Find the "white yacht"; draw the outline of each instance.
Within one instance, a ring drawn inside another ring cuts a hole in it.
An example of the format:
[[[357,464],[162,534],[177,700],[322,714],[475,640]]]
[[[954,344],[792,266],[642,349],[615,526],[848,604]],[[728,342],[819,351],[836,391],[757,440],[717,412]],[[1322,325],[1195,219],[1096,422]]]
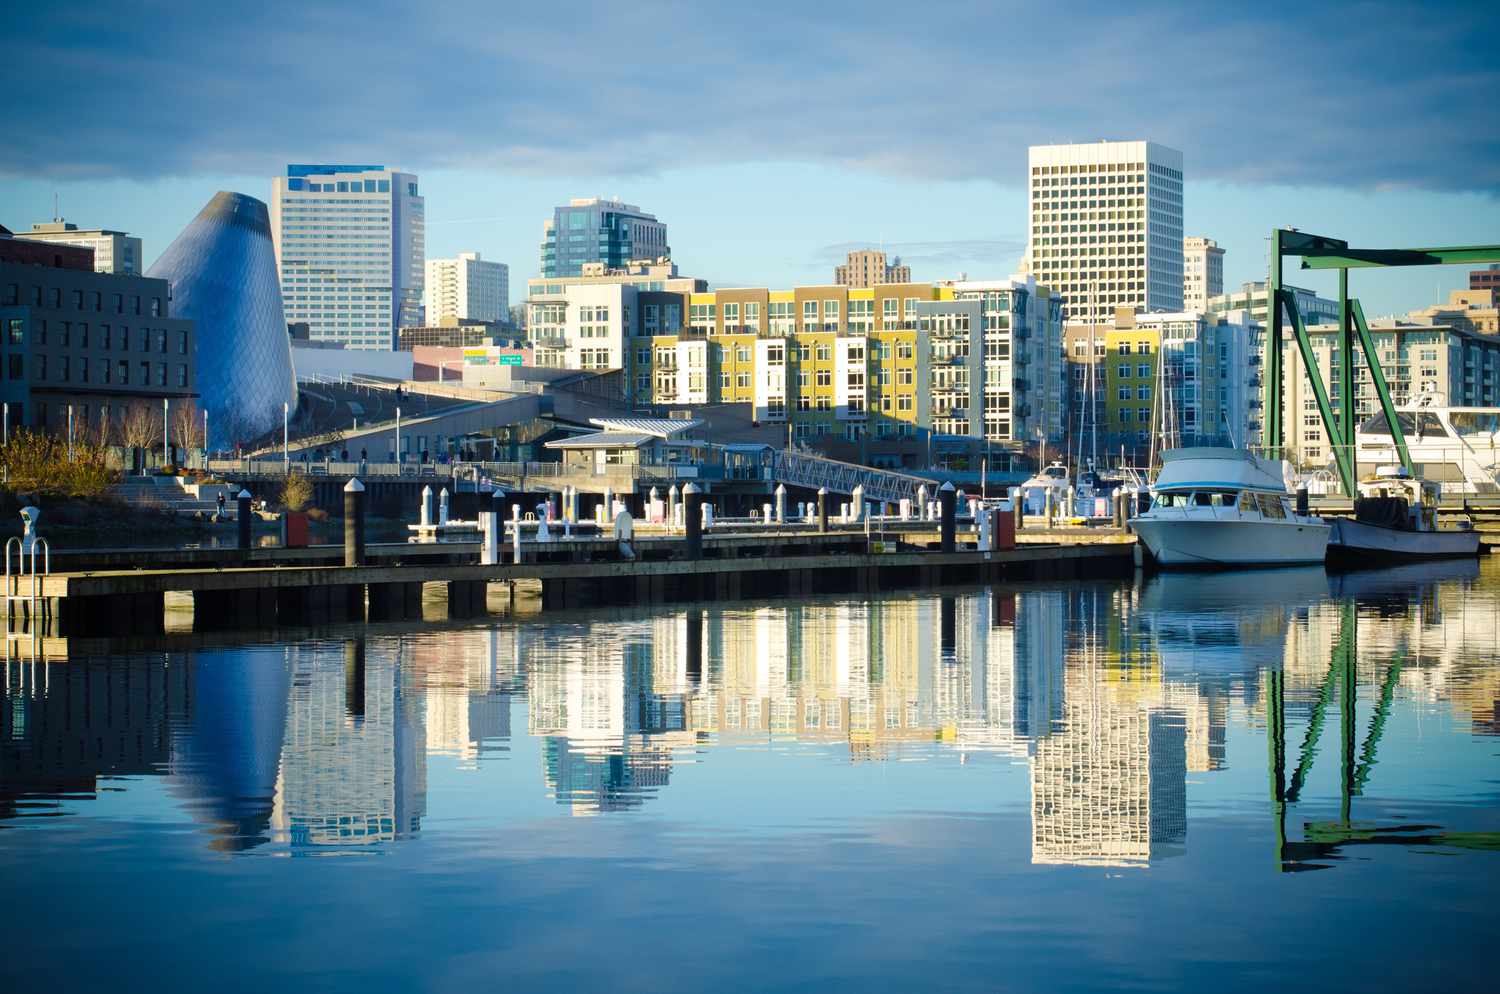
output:
[[[1310,564],[1323,562],[1332,528],[1319,517],[1297,514],[1287,493],[1280,463],[1262,459],[1243,450],[1218,447],[1193,447],[1168,450],[1162,454],[1163,464],[1153,486],[1152,507],[1129,522],[1158,565],[1170,568]]]
[[[1374,477],[1360,481],[1357,486],[1359,497],[1354,503],[1355,518],[1340,518],[1333,521],[1328,556],[1331,565],[1353,567],[1419,559],[1477,557],[1480,546],[1480,535],[1465,518],[1456,528],[1440,528],[1437,517],[1440,489],[1437,483],[1412,478],[1401,466],[1386,466],[1379,469]]]
[[[1026,513],[1033,514],[1042,514],[1045,508],[1047,493],[1051,493],[1053,506],[1062,514],[1066,497],[1071,484],[1071,476],[1066,465],[1054,460],[1034,476],[1021,484],[1020,489]]]
[[[1397,407],[1397,416],[1418,477],[1439,484],[1442,494],[1456,496],[1500,494],[1500,407],[1447,407],[1422,401]],[[1379,466],[1400,461],[1384,414],[1379,412],[1359,425],[1356,434],[1356,456],[1361,475],[1372,472]]]

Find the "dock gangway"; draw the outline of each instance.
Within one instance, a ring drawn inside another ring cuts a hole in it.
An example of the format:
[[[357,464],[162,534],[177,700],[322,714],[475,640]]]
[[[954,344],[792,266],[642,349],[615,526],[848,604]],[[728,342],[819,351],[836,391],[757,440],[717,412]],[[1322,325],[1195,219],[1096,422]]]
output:
[[[923,477],[834,460],[798,452],[783,451],[775,454],[771,468],[773,481],[816,491],[822,487],[834,493],[852,494],[856,486],[862,487],[866,499],[894,503],[906,499],[917,501],[919,488],[925,486],[935,495],[938,486],[937,482]]]

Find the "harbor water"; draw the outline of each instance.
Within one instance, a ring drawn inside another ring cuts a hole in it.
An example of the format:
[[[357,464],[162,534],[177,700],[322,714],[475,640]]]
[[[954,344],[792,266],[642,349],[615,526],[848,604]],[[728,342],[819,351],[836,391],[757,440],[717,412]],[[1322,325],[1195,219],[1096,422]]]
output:
[[[693,991],[1494,990],[1490,942],[1500,917],[1500,563],[1466,561],[1329,577],[1321,568],[516,616],[463,625],[350,626],[316,639],[254,641],[188,634],[33,663],[11,646],[0,707],[0,900],[7,911],[0,989],[11,991]]]

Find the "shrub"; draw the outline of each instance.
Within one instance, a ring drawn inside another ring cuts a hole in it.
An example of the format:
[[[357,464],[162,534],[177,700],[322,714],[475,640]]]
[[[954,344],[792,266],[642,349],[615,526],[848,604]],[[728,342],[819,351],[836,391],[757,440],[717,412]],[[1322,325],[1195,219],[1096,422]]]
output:
[[[313,500],[313,485],[306,477],[294,474],[288,477],[282,490],[281,501],[286,510],[295,512],[303,510]]]
[[[9,441],[0,451],[0,469],[4,472],[5,487],[11,491],[57,496],[80,497],[100,497],[120,474],[107,466],[107,447],[88,439],[75,439],[70,456],[67,440],[24,428],[12,432]]]

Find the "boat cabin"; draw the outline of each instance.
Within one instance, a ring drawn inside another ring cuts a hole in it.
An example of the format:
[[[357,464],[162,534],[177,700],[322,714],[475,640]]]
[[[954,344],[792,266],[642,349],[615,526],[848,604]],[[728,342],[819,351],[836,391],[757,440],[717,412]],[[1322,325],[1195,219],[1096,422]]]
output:
[[[1354,502],[1355,520],[1362,523],[1405,531],[1433,531],[1437,529],[1436,515],[1441,493],[1440,485],[1429,480],[1413,478],[1400,466],[1384,466],[1379,468],[1374,476],[1361,481],[1357,485],[1359,495]]]
[[[1153,508],[1188,510],[1192,508],[1207,508],[1236,512],[1238,516],[1257,516],[1268,519],[1284,519],[1292,515],[1288,498],[1274,493],[1243,490],[1206,488],[1191,490],[1158,491],[1154,496]]]

